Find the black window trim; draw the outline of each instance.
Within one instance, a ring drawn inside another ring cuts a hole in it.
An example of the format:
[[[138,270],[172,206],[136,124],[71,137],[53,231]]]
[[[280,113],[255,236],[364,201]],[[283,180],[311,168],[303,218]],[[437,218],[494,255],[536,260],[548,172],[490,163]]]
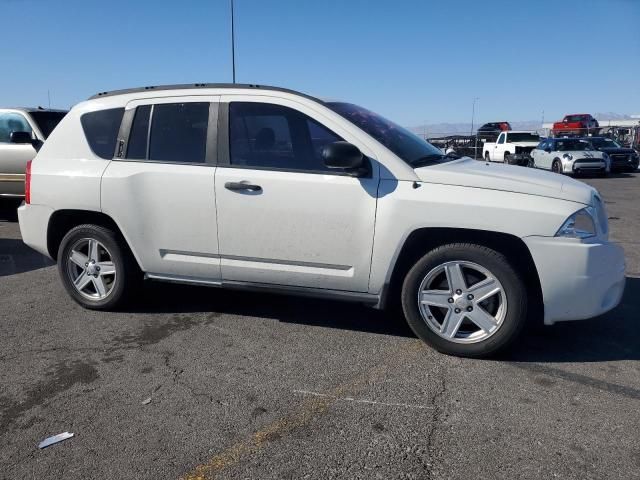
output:
[[[157,102],[158,99],[152,99],[147,103],[141,103],[125,111],[118,136],[114,153],[113,160],[138,163],[170,164],[177,165],[188,165],[208,167],[217,166],[218,121],[219,107],[219,102],[205,99],[186,102],[179,97],[175,97],[175,101],[169,102]],[[205,162],[185,162],[148,159],[150,142],[150,134],[155,104],[172,104],[174,103],[209,103],[208,120],[205,153]],[[150,105],[149,122],[147,136],[146,159],[131,159],[125,157],[128,150],[129,139],[135,115],[137,108],[146,105]]]
[[[248,103],[243,100],[221,100],[219,106],[218,151],[218,167],[225,168],[265,171],[288,172],[302,174],[329,175],[363,178],[372,178],[373,173],[372,162],[370,158],[365,156],[365,162],[367,166],[367,173],[358,172],[323,170],[308,170],[287,168],[271,167],[264,167],[249,165],[233,165],[230,161],[229,130],[229,103],[233,102]],[[256,103],[282,106],[278,104],[272,104],[268,102],[247,102],[250,103]],[[302,112],[300,112],[323,126],[323,124]]]

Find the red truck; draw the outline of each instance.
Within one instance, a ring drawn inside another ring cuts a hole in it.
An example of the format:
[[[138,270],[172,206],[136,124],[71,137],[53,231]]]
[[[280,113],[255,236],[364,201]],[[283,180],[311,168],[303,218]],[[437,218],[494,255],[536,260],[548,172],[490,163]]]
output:
[[[576,135],[580,136],[593,135],[597,135],[599,132],[599,125],[597,120],[590,114],[569,114],[571,115],[566,115],[562,121],[553,123],[552,136]]]

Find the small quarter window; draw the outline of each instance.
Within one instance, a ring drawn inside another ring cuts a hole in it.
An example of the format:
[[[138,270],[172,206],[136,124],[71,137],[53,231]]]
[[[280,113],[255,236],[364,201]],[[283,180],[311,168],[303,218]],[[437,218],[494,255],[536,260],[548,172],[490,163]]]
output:
[[[159,104],[154,106],[151,124],[151,134],[149,144],[149,152],[148,156],[150,160],[159,161],[185,163],[204,163],[205,161],[209,106],[208,102],[191,103]]]
[[[86,113],[81,118],[81,122],[85,135],[90,147],[94,154],[104,159],[113,159],[117,137],[125,108],[115,108]]]
[[[149,120],[151,109],[151,105],[146,105],[137,107],[134,118],[129,137],[126,157],[130,159],[141,159],[143,160],[147,158],[147,143],[149,127]]]

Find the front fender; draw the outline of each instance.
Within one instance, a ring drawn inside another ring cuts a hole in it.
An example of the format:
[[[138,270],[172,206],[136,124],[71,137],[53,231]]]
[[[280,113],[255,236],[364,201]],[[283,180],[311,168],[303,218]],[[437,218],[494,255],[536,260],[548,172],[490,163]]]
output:
[[[522,238],[530,236],[553,236],[568,217],[585,205],[575,202],[526,194],[478,188],[420,182],[408,182],[392,180],[382,180],[380,184],[369,289],[370,293],[378,294],[390,280],[396,262],[409,235],[416,230],[427,228],[438,228],[461,229],[500,233]]]

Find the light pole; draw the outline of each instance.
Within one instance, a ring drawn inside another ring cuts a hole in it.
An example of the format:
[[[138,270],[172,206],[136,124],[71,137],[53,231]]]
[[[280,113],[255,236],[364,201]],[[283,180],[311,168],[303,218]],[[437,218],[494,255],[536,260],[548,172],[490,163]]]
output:
[[[473,135],[474,120],[475,114],[475,105],[477,100],[479,100],[479,97],[475,97],[473,98],[472,109],[471,128],[471,132],[470,135]]]
[[[231,12],[231,36],[232,58],[232,71],[233,83],[236,83],[235,60],[235,43],[234,20],[234,0],[230,0]]]
[[[472,108],[471,129],[470,135],[473,136],[474,119],[475,115],[475,107],[476,101],[480,99],[478,97],[474,97],[473,99]],[[477,159],[477,133],[475,138],[474,153],[474,159]]]

